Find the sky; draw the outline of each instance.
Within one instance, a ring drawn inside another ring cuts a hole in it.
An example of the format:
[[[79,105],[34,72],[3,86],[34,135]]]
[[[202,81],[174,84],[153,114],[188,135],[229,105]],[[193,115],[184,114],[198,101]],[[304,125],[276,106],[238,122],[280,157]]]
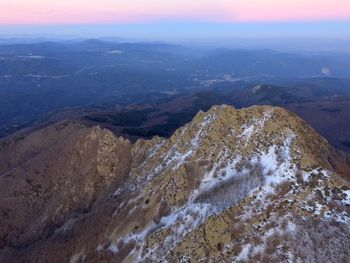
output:
[[[96,35],[101,34],[125,37],[146,35],[175,37],[182,35],[203,37],[209,27],[207,35],[212,32],[216,37],[235,36],[243,37],[247,36],[262,35],[267,37],[274,36],[295,36],[304,37],[312,35],[314,37],[341,37],[350,38],[350,0],[195,0],[0,0],[0,35],[41,34],[86,34]],[[174,31],[172,35],[170,31]]]

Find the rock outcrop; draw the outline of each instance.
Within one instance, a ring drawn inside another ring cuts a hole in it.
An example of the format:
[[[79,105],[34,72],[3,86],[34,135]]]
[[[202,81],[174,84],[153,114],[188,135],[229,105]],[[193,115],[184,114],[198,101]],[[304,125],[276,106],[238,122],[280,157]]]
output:
[[[348,165],[343,155],[334,149],[308,125],[293,114],[279,107],[259,106],[238,110],[224,105],[214,107],[206,113],[201,112],[189,123],[175,132],[169,139],[156,137],[151,140],[139,140],[133,144],[121,138],[116,138],[110,131],[97,128],[87,128],[76,123],[63,123],[43,129],[23,138],[9,138],[2,141],[0,177],[1,241],[0,259],[10,262],[22,261],[31,262],[143,262],[216,261],[309,262],[345,262],[350,256],[350,184],[340,175],[348,175]]]
[[[16,248],[20,248],[53,234],[57,227],[72,219],[77,215],[88,212],[96,201],[112,189],[123,182],[128,175],[131,161],[131,146],[128,141],[115,138],[111,132],[98,128],[88,129],[75,123],[62,123],[43,129],[23,138],[9,138],[1,142],[1,160],[7,160],[1,162],[0,193],[1,222],[0,247],[9,246]]]

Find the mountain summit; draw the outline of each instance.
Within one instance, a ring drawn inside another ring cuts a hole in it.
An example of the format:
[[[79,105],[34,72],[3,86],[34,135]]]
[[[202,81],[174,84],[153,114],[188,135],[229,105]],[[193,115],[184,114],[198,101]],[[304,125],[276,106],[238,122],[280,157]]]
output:
[[[266,106],[258,106],[237,110],[229,106],[213,106],[208,112],[199,112],[192,121],[176,131],[169,139],[155,137],[149,141],[141,139],[133,144],[121,138],[117,138],[109,131],[98,127],[88,128],[78,123],[67,122],[54,125],[21,138],[14,136],[1,140],[0,193],[1,200],[0,258],[7,262],[22,260],[28,262],[102,262],[177,262],[181,261],[238,262],[345,262],[350,256],[350,184],[340,175],[348,175],[349,161],[301,119],[282,108]]]

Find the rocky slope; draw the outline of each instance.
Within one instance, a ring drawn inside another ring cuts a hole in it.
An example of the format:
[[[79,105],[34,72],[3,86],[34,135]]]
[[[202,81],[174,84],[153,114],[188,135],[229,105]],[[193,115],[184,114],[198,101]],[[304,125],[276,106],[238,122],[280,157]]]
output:
[[[350,185],[341,175],[348,175],[349,164],[344,156],[335,150],[307,124],[291,113],[281,108],[262,106],[238,110],[225,105],[214,107],[206,113],[201,112],[189,123],[175,132],[168,140],[156,137],[151,140],[139,140],[133,144],[121,138],[115,138],[111,132],[98,128],[87,128],[76,123],[63,123],[46,128],[23,138],[11,138],[1,141],[0,191],[1,227],[0,260],[7,262],[132,262],[226,261],[247,262],[347,262],[350,256]]]
[[[1,219],[0,246],[9,245],[16,247],[22,247],[48,235],[51,235],[56,226],[61,225],[74,215],[85,211],[113,185],[124,181],[129,172],[128,167],[131,155],[129,142],[122,139],[114,138],[112,133],[98,128],[88,129],[76,123],[62,123],[36,132],[24,138],[12,138],[1,141],[0,163],[0,179]]]

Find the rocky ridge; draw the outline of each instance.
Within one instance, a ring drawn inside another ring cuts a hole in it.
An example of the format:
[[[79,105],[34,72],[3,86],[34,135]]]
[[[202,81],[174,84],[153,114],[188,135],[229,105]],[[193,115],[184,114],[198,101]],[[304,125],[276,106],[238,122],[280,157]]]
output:
[[[27,232],[31,238],[22,238],[19,246],[13,242],[13,231],[6,235],[11,228],[5,228],[2,254],[9,262],[16,256],[32,262],[47,261],[60,262],[56,256],[60,252],[61,258],[73,262],[137,262],[220,261],[257,261],[300,262],[307,258],[309,262],[341,262],[350,257],[349,237],[350,231],[350,196],[349,183],[339,175],[347,166],[346,160],[309,126],[294,114],[277,107],[261,106],[238,110],[226,105],[212,107],[207,113],[201,112],[189,123],[175,132],[169,139],[156,137],[151,140],[138,140],[134,145],[120,138],[116,138],[109,131],[98,128],[63,129],[64,142],[53,146],[50,140],[40,148],[46,158],[43,163],[51,162],[53,166],[66,168],[64,163],[71,159],[71,169],[79,175],[78,180],[73,172],[65,173],[66,185],[54,184],[57,189],[70,189],[73,194],[84,189],[80,194],[89,202],[76,200],[60,190],[60,200],[54,199],[49,207],[54,207],[56,212],[52,214],[46,210],[38,214],[51,220],[56,213],[66,215],[55,223],[56,227],[45,235],[38,227]],[[1,180],[9,177],[9,166],[14,176],[13,182],[26,177],[33,158],[28,160],[17,153],[14,163],[7,164],[2,170]],[[27,137],[14,148],[38,149],[37,142]],[[63,156],[72,147],[90,159],[74,158],[71,152]],[[9,200],[15,186],[11,186],[1,195]],[[80,168],[89,162],[94,170],[86,173]],[[58,129],[50,127],[31,136],[45,137],[48,129]],[[12,218],[21,218],[16,209],[7,213]],[[82,206],[87,210],[83,215],[77,213]],[[42,176],[52,175],[51,171],[44,170]],[[56,192],[51,191],[50,199],[57,198]],[[15,198],[15,205],[22,203],[23,199]],[[69,203],[69,209],[62,209],[61,205]],[[39,204],[47,210],[47,201]],[[50,150],[60,157],[56,160]],[[34,141],[33,146],[22,146]],[[300,239],[305,240],[302,246],[298,243]],[[62,176],[54,172],[56,179]],[[19,167],[27,172],[16,171]],[[3,181],[2,186],[10,184]],[[29,219],[34,215],[27,213]],[[77,215],[72,217],[74,211]]]

